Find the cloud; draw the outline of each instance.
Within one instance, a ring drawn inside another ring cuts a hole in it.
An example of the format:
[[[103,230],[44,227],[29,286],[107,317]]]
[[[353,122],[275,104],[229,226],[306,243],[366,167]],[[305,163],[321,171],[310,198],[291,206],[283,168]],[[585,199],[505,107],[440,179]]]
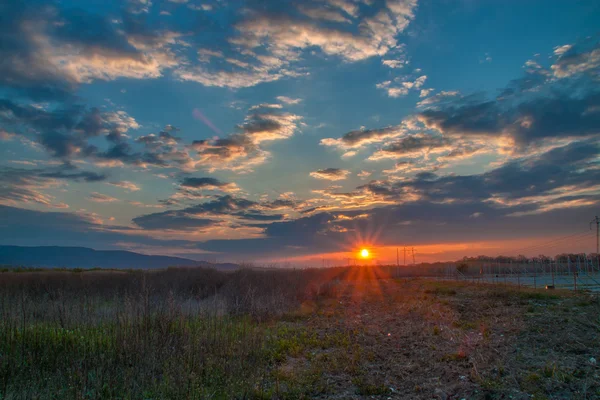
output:
[[[375,129],[365,129],[352,131],[345,134],[339,138],[325,138],[320,141],[320,145],[334,147],[342,150],[357,149],[364,147],[368,145],[382,142],[388,139],[398,137],[406,133],[406,126],[401,125]]]
[[[108,176],[104,174],[90,171],[86,171],[70,172],[68,171],[76,168],[69,166],[60,169],[48,172],[40,172],[39,175],[40,177],[49,178],[64,179],[78,181],[92,182],[96,182],[105,180]]]
[[[443,91],[433,96],[428,98],[427,98],[417,103],[417,107],[424,107],[433,105],[444,101],[444,100],[458,96],[460,96],[460,92],[456,91]],[[420,97],[425,97],[429,94],[431,89],[422,89],[421,92]]]
[[[310,171],[310,176],[317,179],[328,180],[332,181],[345,180],[350,173],[350,171],[336,168],[326,168],[328,169],[323,169],[311,172]]]
[[[424,98],[422,97],[426,97],[434,91],[435,89],[430,88],[428,89],[422,89],[421,88],[419,97]]]
[[[165,212],[157,213],[140,216],[133,219],[133,222],[141,228],[151,230],[197,230],[213,226],[218,224],[220,222],[211,219],[197,218],[192,215],[179,211],[167,211]]]
[[[358,177],[362,179],[365,179],[371,176],[372,174],[372,172],[370,171],[366,171],[362,170],[361,172],[357,174]]]
[[[269,65],[260,64],[256,69],[235,71],[228,71],[224,70],[210,71],[205,68],[200,66],[190,67],[180,67],[173,72],[180,80],[196,82],[209,87],[215,86],[236,89],[245,88],[255,86],[261,83],[276,81],[284,77],[297,77],[302,74],[285,69],[279,69]]]
[[[164,69],[174,67],[177,63],[170,49],[179,35],[173,32],[159,32],[146,29],[133,14],[125,15],[122,25],[113,23],[108,17],[89,13],[80,9],[64,9],[48,4],[41,7],[33,3],[13,2],[2,9],[3,21],[0,31],[0,39],[3,44],[0,56],[3,60],[0,70],[0,84],[11,89],[35,98],[69,98],[78,85],[96,80],[113,80],[121,77],[137,79],[159,77]],[[140,12],[151,3],[138,1],[130,4],[136,10]]]
[[[432,163],[417,162],[412,160],[410,161],[402,161],[396,162],[392,168],[383,170],[382,173],[389,176],[389,179],[393,179],[395,175],[400,175],[403,177],[410,175],[428,173],[433,173],[439,169],[441,165],[436,165]]]
[[[359,14],[359,3],[346,0],[331,0],[324,2],[303,2],[298,7],[298,12],[292,8],[282,9],[267,2],[258,7],[247,6],[234,26],[234,32],[218,50],[204,48],[199,60],[203,65],[183,63],[174,70],[175,76],[182,80],[193,81],[209,86],[243,88],[288,77],[296,77],[308,74],[302,66],[304,52],[317,51],[326,56],[341,58],[344,62],[354,62],[383,55],[398,47],[397,36],[405,30],[412,19],[417,4],[416,0],[389,0],[385,2],[360,1],[367,12]],[[222,59],[222,63],[208,63],[213,58]]]
[[[107,183],[113,186],[119,187],[132,192],[139,191],[141,190],[140,186],[132,182],[128,181],[116,181]]]
[[[276,113],[271,110],[274,107],[266,107],[262,104],[259,109],[251,109],[252,112],[247,116],[243,124],[238,126],[238,129],[252,141],[256,145],[260,144],[261,142],[286,139],[292,136],[297,127],[297,122],[301,117],[290,113]]]
[[[573,46],[574,45],[567,44],[566,45],[558,46],[557,45],[554,49],[554,54],[558,56],[562,56],[562,55],[570,50]]]
[[[600,113],[588,111],[600,106],[600,93],[588,93],[584,95],[573,97],[568,93],[557,93],[524,101],[518,105],[506,104],[501,100],[451,104],[439,109],[424,110],[419,116],[420,121],[424,123],[427,128],[436,130],[447,135],[494,137],[507,136],[514,140],[517,145],[522,146],[544,139],[553,138],[578,138],[598,135],[600,131]]]
[[[427,79],[427,75],[423,75],[413,79],[412,81],[410,76],[408,76],[397,78],[392,81],[385,81],[380,83],[376,85],[376,88],[386,90],[389,97],[395,98],[403,96],[408,95],[410,91],[416,91],[421,89]]]
[[[255,145],[247,136],[240,134],[233,134],[228,137],[224,138],[201,140],[194,141],[190,146],[190,149],[196,152],[199,158],[196,165],[205,167],[210,172],[218,170],[230,170],[240,172],[250,172],[254,166],[262,164],[267,160],[269,153]]]
[[[210,172],[217,170],[230,170],[240,172],[250,172],[254,166],[263,164],[271,154],[263,148],[265,142],[287,139],[294,135],[301,117],[294,114],[280,111],[279,107],[275,108],[269,105],[262,105],[251,107],[245,121],[236,127],[236,132],[224,138],[220,138],[194,141],[188,148],[196,153],[195,167],[204,167]]]
[[[588,40],[578,44],[559,47],[555,50],[553,63],[548,70],[532,60],[526,62],[525,75],[508,83],[497,98],[485,98],[480,95],[458,96],[451,92],[442,92],[437,95],[422,101],[419,106],[430,106],[417,116],[428,129],[436,130],[445,135],[468,137],[504,138],[513,142],[517,150],[551,141],[599,136],[600,132],[600,94],[595,85],[600,67],[600,50],[597,43],[593,43]]]
[[[152,1],[148,0],[127,0],[128,6],[129,11],[135,14],[148,13],[150,10],[151,5],[152,7]]]
[[[98,160],[116,159],[128,152],[129,148],[125,141],[129,131],[140,127],[136,120],[123,111],[101,111],[97,108],[89,108],[79,105],[58,105],[54,108],[39,108],[32,105],[22,105],[6,99],[0,99],[0,121],[3,125],[12,127],[15,133],[30,138],[41,145],[51,156],[67,161],[74,159],[92,158]],[[109,145],[114,146],[103,152],[96,144],[91,144],[90,140],[97,137],[104,137]]]
[[[279,96],[275,98],[279,101],[289,105],[295,105],[300,103],[301,101],[302,103],[302,99],[298,98],[292,98],[285,96]]]
[[[406,157],[410,158],[419,157],[430,152],[439,153],[450,149],[450,141],[442,136],[420,135],[417,134],[405,137],[387,144],[382,148],[374,153],[369,157],[369,160],[378,160],[388,158],[393,158]]]
[[[382,64],[390,68],[394,68],[392,69],[398,68],[402,68],[406,63],[406,61],[402,60],[393,60],[390,59],[386,60],[382,60]]]
[[[192,177],[185,177],[179,186],[186,189],[203,190],[216,190],[226,192],[235,192],[240,190],[238,186],[234,183],[230,183],[221,181],[215,178],[205,177],[200,178]]]
[[[264,143],[290,138],[297,129],[301,116],[281,111],[279,105],[262,104],[252,107],[244,122],[236,127],[236,132],[223,139],[212,139],[196,141],[191,144],[184,144],[177,134],[178,129],[168,124],[162,131],[139,136],[133,140],[129,140],[129,132],[140,127],[135,119],[122,111],[101,111],[95,108],[87,109],[82,106],[71,106],[70,108],[42,109],[17,104],[7,100],[0,100],[0,122],[23,130],[16,133],[30,136],[40,143],[51,155],[64,161],[79,160],[88,160],[99,166],[112,167],[128,164],[145,168],[149,166],[167,168],[176,168],[188,171],[200,168],[206,168],[211,171],[219,169],[228,169],[249,172],[252,166],[262,164],[271,154],[262,148]],[[107,146],[99,146],[97,141],[91,142],[95,137],[105,137]]]
[[[3,167],[0,170],[0,204],[9,205],[20,205],[24,204],[31,205],[36,204],[45,206],[51,208],[68,208],[67,204],[55,202],[55,197],[45,193],[46,190],[59,187],[61,183],[55,179],[46,178],[40,176],[40,170],[31,170]]]
[[[315,192],[319,197],[298,202],[288,195],[272,201],[256,201],[228,195],[215,197],[183,209],[143,215],[134,218],[135,228],[104,227],[93,215],[82,216],[60,213],[36,213],[12,208],[6,221],[10,225],[17,215],[21,222],[10,227],[16,240],[27,240],[23,229],[35,226],[55,243],[79,243],[92,237],[96,243],[114,243],[116,238],[127,237],[129,243],[174,243],[172,237],[187,238],[178,242],[177,246],[192,246],[201,250],[219,252],[231,257],[236,254],[260,256],[270,249],[269,255],[307,254],[322,251],[351,251],[345,244],[369,237],[382,246],[402,242],[420,244],[453,241],[494,240],[511,237],[518,231],[525,237],[563,228],[576,220],[589,221],[588,215],[600,202],[600,171],[597,167],[597,157],[600,151],[596,139],[573,142],[511,161],[484,173],[469,175],[440,175],[423,171],[401,180],[373,180],[349,192],[338,192],[334,187]],[[303,216],[291,218],[285,216],[293,210],[303,211]],[[405,221],[412,221],[409,231]],[[230,238],[206,240],[211,237]]]
[[[585,74],[597,79],[600,75],[600,44],[596,43],[590,46],[588,43],[582,43],[578,45],[566,45],[555,48],[554,54],[559,57],[551,67],[554,76],[558,78],[566,78],[581,74]]]
[[[134,218],[133,222],[138,226],[144,229],[151,230],[167,229],[171,230],[200,231],[207,228],[217,228],[224,232],[231,232],[249,227],[262,232],[263,227],[254,225],[258,222],[278,221],[284,219],[285,215],[280,213],[276,213],[272,211],[295,207],[295,202],[287,200],[277,200],[273,202],[258,202],[239,197],[228,195],[222,196],[214,196],[211,200],[184,208],[180,210],[148,214]]]
[[[88,200],[99,203],[108,203],[117,202],[120,200],[119,199],[106,195],[96,192],[92,192],[87,198]]]
[[[388,9],[382,8],[371,17],[364,18],[359,25],[359,33],[317,25],[314,21],[296,20],[286,16],[267,15],[256,13],[252,17],[238,24],[236,28],[241,36],[233,39],[233,43],[252,49],[264,45],[270,48],[272,53],[277,56],[293,55],[296,49],[301,49],[311,47],[318,47],[323,53],[338,56],[350,61],[357,61],[377,55],[383,55],[397,44],[395,36],[405,28],[413,17],[413,10],[416,5],[416,1],[388,1]]]
[[[0,167],[0,203],[8,205],[33,204],[37,204],[52,208],[68,208],[67,204],[55,202],[55,197],[47,193],[47,191],[65,186],[65,181],[82,182],[93,183],[107,179],[107,175],[100,173],[80,170],[73,165],[67,163],[55,167],[51,166],[43,169],[39,168],[25,169],[5,167]]]
[[[351,20],[343,15],[340,11],[333,9],[326,8],[322,6],[313,7],[306,4],[300,4],[298,8],[301,13],[313,19],[317,20],[321,19],[322,20],[335,22],[346,23],[351,23]]]

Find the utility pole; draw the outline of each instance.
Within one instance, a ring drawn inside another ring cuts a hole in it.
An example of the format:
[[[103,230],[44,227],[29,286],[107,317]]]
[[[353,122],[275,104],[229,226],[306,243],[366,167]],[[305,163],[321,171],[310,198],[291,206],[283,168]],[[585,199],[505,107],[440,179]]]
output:
[[[413,265],[417,264],[415,262],[415,256],[414,247],[412,247],[412,253],[413,261]]]
[[[399,250],[397,247],[397,267],[399,267]]]
[[[592,230],[592,224],[595,223],[596,225],[596,254],[598,255],[600,252],[600,219],[598,216],[594,216],[596,217],[590,222],[590,230]]]
[[[406,245],[404,248],[404,264],[406,267]]]

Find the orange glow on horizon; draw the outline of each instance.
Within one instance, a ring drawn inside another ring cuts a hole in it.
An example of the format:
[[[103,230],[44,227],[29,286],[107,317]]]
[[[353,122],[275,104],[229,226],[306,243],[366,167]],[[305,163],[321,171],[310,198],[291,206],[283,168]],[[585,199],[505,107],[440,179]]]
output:
[[[505,255],[516,255],[521,252],[521,248],[538,244],[550,240],[553,236],[524,239],[495,240],[485,241],[449,242],[429,243],[425,244],[415,243],[414,246],[416,255],[415,260],[417,264],[423,262],[447,262],[459,260],[465,256],[471,256],[486,255],[490,256]],[[322,265],[323,258],[331,265],[341,266],[351,264],[353,259],[367,260],[361,256],[362,249],[368,249],[369,253],[368,260],[376,260],[382,265],[399,263],[404,266],[403,245],[395,245],[377,246],[375,250],[372,246],[373,240],[357,240],[347,245],[339,244],[345,250],[298,256],[286,258],[286,261],[302,263],[307,262]],[[558,254],[567,250],[575,252],[585,252],[587,243],[579,242],[574,239],[562,247],[556,246],[548,249],[547,253]],[[527,256],[534,256],[543,251],[535,248],[525,254]],[[406,264],[412,264],[412,254],[409,249],[406,258]]]

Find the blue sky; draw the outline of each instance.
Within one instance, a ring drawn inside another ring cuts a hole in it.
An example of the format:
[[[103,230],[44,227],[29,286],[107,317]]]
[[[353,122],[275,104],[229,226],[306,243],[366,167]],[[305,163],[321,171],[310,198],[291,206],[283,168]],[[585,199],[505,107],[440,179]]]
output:
[[[585,231],[600,201],[599,137],[600,133],[600,6],[597,1],[436,1],[400,0],[240,1],[214,0],[45,2],[27,0],[0,5],[0,222],[0,244],[82,246],[237,261],[344,259],[362,245],[372,248],[382,262],[395,257],[395,246],[416,246],[425,261],[457,258],[461,255],[593,251],[593,239]],[[544,243],[567,234],[582,234],[548,248]]]

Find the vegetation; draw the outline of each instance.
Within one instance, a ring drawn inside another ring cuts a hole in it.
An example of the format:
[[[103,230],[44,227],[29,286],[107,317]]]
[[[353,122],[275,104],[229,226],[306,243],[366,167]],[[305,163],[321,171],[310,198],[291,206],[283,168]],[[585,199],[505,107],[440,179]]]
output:
[[[297,270],[242,270],[226,274],[215,270],[174,268],[160,271],[87,271],[9,270],[0,274],[0,399],[152,399],[309,398],[334,396],[340,398],[528,398],[532,397],[593,398],[600,395],[597,336],[600,331],[598,298],[559,290],[548,292],[487,285],[407,278],[391,268],[351,267],[331,269]]]

